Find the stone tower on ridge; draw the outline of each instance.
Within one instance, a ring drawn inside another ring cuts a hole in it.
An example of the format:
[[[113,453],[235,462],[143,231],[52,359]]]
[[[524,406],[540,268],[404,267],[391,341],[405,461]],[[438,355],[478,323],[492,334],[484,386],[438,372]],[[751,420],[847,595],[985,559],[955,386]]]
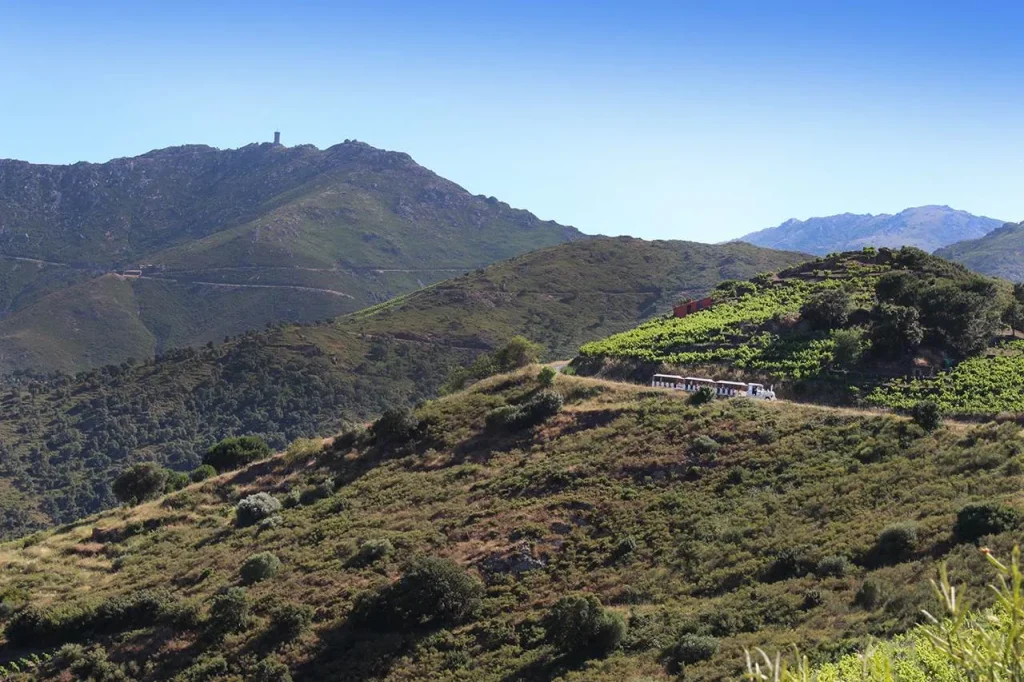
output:
[[[274,131],[274,145],[281,145],[280,138],[281,133],[278,131]]]

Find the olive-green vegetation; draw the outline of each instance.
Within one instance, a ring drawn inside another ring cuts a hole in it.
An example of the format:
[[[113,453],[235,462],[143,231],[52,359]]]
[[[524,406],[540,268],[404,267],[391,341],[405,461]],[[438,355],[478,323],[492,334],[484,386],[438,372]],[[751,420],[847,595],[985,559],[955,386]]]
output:
[[[458,368],[471,367],[458,381],[513,368],[541,353],[552,359],[569,356],[581,342],[624,330],[671,305],[678,296],[698,294],[724,277],[744,276],[799,260],[800,256],[743,245],[710,246],[678,242],[649,242],[626,238],[584,240],[542,250],[471,273],[331,323],[281,327],[242,335],[222,344],[168,351],[155,360],[122,363],[69,376],[22,372],[0,382],[0,535],[8,536],[56,522],[65,522],[117,502],[110,485],[114,477],[135,461],[153,461],[178,471],[192,471],[211,446],[227,437],[260,436],[275,450],[299,438],[331,435],[344,427],[435,395]],[[529,343],[508,344],[520,333],[541,344],[543,352]]]
[[[1024,298],[1024,287],[1015,292],[1008,283],[977,275],[960,266],[911,248],[868,250],[835,254],[769,275],[762,275],[746,282],[724,282],[715,289],[715,307],[682,318],[664,317],[643,324],[635,329],[581,346],[578,367],[595,373],[620,364],[639,378],[657,370],[693,367],[781,383],[786,395],[852,402],[889,379],[961,363],[952,372],[972,372],[973,363],[988,363],[981,357]],[[929,382],[901,379],[870,394],[869,403],[905,409],[934,393]],[[954,405],[944,396],[939,397],[939,408],[979,412],[1018,408],[1001,396],[958,382],[952,393],[969,406]],[[1003,391],[1024,405],[1024,383],[1007,381]]]
[[[0,370],[32,369],[76,371],[212,341],[277,322],[310,322],[352,312],[432,283],[518,254],[583,237],[576,229],[541,220],[490,197],[475,196],[415,163],[408,155],[350,141],[325,149],[254,144],[235,150],[220,150],[198,145],[165,149],[105,163],[49,166],[0,159],[0,208],[5,220],[0,242]],[[142,278],[119,275],[142,266]]]
[[[940,567],[937,580],[931,582],[942,611],[925,614],[927,622],[889,641],[873,644],[861,651],[843,656],[838,661],[815,665],[795,647],[795,651],[773,657],[758,647],[753,654],[747,651],[747,671],[742,679],[751,681],[770,680],[781,682],[1009,682],[1024,679],[1024,574],[1021,570],[1019,546],[1013,548],[1008,562],[999,561],[988,549],[984,550],[994,580],[989,586],[996,598],[992,608],[972,611],[970,597],[963,592],[963,585],[954,585],[944,567]]]
[[[936,255],[961,263],[973,270],[982,273],[1007,279],[1016,282],[1024,281],[1024,224],[1008,223],[980,237],[957,242],[936,251]]]
[[[302,680],[670,680],[738,679],[745,669],[744,648],[783,652],[794,643],[818,666],[917,626],[923,609],[939,614],[942,606],[926,582],[942,559],[954,583],[968,583],[977,610],[991,602],[981,543],[1004,557],[1019,538],[1019,492],[1024,484],[1024,437],[1015,423],[947,424],[928,432],[904,417],[794,404],[717,399],[697,407],[670,391],[560,375],[544,388],[533,366],[478,382],[466,390],[426,403],[411,413],[414,428],[351,429],[317,453],[276,457],[196,484],[162,498],[0,545],[0,575],[5,661],[39,652],[62,662],[90,655],[128,680],[243,680],[272,669]],[[495,428],[488,416],[511,406],[526,406],[546,391],[558,394],[560,405],[532,424],[518,429]],[[44,664],[42,679],[64,679],[58,664]],[[237,511],[251,507],[263,520],[240,522]]]

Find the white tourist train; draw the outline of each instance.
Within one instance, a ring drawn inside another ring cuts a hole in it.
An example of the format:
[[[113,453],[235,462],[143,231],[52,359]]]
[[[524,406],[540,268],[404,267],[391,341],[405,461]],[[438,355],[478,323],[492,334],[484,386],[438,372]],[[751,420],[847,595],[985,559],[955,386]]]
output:
[[[764,400],[774,400],[776,396],[772,388],[766,389],[763,384],[729,381],[717,381],[705,378],[685,377],[675,375],[655,374],[651,383],[652,387],[668,388],[690,392],[694,392],[703,387],[710,388],[716,396],[725,398],[742,396]]]

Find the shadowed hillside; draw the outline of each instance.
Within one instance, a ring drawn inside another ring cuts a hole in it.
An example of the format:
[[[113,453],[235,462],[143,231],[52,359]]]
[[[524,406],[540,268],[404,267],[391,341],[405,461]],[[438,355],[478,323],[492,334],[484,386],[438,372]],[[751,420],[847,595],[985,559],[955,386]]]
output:
[[[623,238],[579,241],[532,253],[434,286],[377,307],[324,324],[280,327],[193,349],[171,350],[156,360],[108,366],[71,376],[22,373],[6,380],[0,393],[0,474],[9,487],[0,487],[2,533],[15,533],[53,521],[67,521],[114,503],[110,484],[115,473],[133,461],[151,459],[183,471],[195,467],[204,449],[224,437],[259,433],[277,448],[297,437],[328,434],[385,410],[434,396],[453,370],[471,363],[480,354],[521,333],[544,344],[551,358],[569,357],[578,344],[626,329],[670,306],[680,296],[702,294],[724,277],[745,276],[790,265],[804,257],[740,244],[713,246],[681,242],[652,242]],[[105,299],[95,307],[131,320],[130,280],[103,277]],[[83,333],[114,323],[92,311],[77,325]],[[143,324],[120,323],[143,343],[152,343]],[[49,353],[49,335],[27,340]],[[123,331],[110,344],[131,342]],[[46,315],[39,324],[58,324]]]

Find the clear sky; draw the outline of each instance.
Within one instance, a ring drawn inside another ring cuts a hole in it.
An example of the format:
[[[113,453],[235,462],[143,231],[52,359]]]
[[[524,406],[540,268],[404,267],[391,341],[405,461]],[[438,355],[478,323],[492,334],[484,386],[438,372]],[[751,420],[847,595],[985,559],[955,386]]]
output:
[[[0,2],[0,156],[49,163],[105,160],[187,142],[232,147],[269,139],[280,128],[285,144],[312,143],[324,148],[350,137],[411,154],[417,161],[467,188],[591,233],[720,241],[789,219],[845,212],[890,212],[934,202],[1005,220],[1024,220],[1024,48],[1021,3],[969,2],[615,2],[560,0],[501,2],[189,2]]]

